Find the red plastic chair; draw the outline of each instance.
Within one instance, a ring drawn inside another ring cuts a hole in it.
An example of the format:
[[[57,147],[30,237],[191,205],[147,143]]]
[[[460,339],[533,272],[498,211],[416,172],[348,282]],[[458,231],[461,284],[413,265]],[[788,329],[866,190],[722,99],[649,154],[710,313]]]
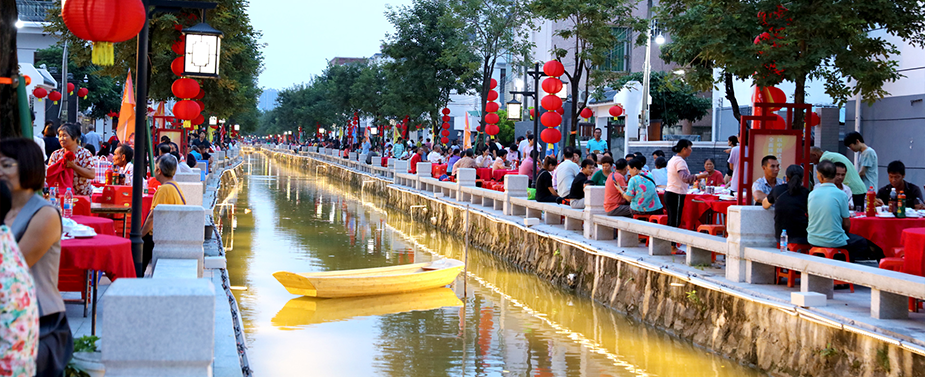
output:
[[[792,288],[795,284],[795,280],[800,278],[800,272],[788,269],[776,267],[775,270],[775,284],[780,284],[780,279],[787,279],[787,287]],[[788,250],[792,252],[807,253],[812,249],[812,245],[804,244],[792,243],[788,245]]]
[[[797,252],[805,254],[808,254],[813,247],[812,245],[806,244],[793,243],[789,243],[788,246],[788,250],[790,251]]]
[[[700,233],[704,233],[717,236],[725,236],[726,234],[725,229],[727,228],[723,225],[715,225],[706,224],[698,226],[697,231]]]
[[[836,248],[814,247],[809,252],[810,255],[820,256],[824,257],[828,259],[836,259],[846,261],[851,261],[847,250],[843,249]],[[837,280],[833,283],[837,285],[846,284],[846,282]],[[848,283],[850,290],[850,292],[854,293],[854,287],[852,283]],[[835,258],[840,255],[843,258]]]
[[[880,260],[879,264],[879,268],[898,272],[903,272],[904,262],[904,257],[885,257]],[[917,312],[919,306],[916,299],[909,297],[909,312]],[[901,248],[894,248],[897,249],[903,249]]]
[[[667,215],[651,215],[649,218],[649,222],[656,223],[662,225],[667,225]]]

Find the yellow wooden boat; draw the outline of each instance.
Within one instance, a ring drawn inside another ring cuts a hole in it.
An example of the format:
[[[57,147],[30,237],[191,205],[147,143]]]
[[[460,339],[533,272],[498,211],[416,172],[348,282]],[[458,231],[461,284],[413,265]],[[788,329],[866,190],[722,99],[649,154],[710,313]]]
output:
[[[299,297],[288,301],[282,309],[272,318],[271,322],[274,326],[285,327],[298,326],[347,320],[356,317],[376,316],[413,311],[423,311],[446,307],[459,307],[463,304],[450,288],[436,288],[427,290],[389,295],[336,298],[329,299],[310,297]]]
[[[283,270],[272,274],[290,293],[312,297],[329,298],[367,296],[401,293],[443,287],[453,282],[464,266],[463,262],[453,259],[443,259],[431,262],[377,268],[306,273],[292,273]]]

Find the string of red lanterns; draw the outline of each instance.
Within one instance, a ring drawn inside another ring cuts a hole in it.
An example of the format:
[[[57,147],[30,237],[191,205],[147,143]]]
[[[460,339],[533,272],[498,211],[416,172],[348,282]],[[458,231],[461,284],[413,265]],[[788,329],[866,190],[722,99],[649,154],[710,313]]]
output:
[[[97,65],[110,66],[114,64],[114,48],[113,44],[133,38],[140,32],[146,21],[145,7],[141,0],[71,0],[63,3],[61,16],[68,30],[78,38],[93,42],[91,62]],[[70,87],[68,93],[73,92]]]
[[[543,72],[549,77],[544,80],[542,84],[542,89],[548,94],[541,99],[541,106],[547,111],[541,115],[540,121],[546,128],[541,132],[540,137],[543,142],[550,144],[558,143],[561,139],[561,133],[557,127],[561,124],[564,111],[562,107],[562,100],[558,97],[557,93],[562,90],[563,85],[561,81],[558,77],[564,74],[564,66],[558,60],[552,60],[545,63],[543,67]]]
[[[441,143],[448,144],[449,140],[448,136],[450,135],[450,130],[449,132],[450,124],[449,122],[451,118],[449,115],[451,111],[449,108],[444,107],[441,111],[443,115],[441,119],[442,120]]]
[[[486,114],[484,119],[486,124],[485,129],[485,133],[490,136],[495,136],[500,132],[500,128],[497,125],[501,118],[495,113],[499,110],[500,105],[494,101],[498,99],[499,95],[495,89],[498,84],[496,79],[492,78],[489,83],[489,90],[486,97],[487,102],[486,105]]]

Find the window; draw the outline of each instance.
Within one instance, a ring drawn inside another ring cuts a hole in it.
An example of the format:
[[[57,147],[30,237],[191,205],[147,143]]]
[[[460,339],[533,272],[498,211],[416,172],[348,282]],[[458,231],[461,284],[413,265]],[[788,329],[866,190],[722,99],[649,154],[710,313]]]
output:
[[[616,37],[617,42],[613,49],[608,54],[604,62],[598,69],[605,71],[624,72],[629,70],[629,53],[631,50],[630,41],[629,41],[631,34],[629,28],[621,27],[611,27],[611,33]]]

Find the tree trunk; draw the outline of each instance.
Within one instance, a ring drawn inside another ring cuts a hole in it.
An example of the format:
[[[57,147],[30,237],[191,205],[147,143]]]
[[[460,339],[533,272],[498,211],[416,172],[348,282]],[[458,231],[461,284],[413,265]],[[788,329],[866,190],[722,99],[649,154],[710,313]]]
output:
[[[724,82],[726,97],[729,101],[732,108],[733,114],[737,122],[741,122],[741,115],[738,103],[734,91],[733,74],[724,71]]]
[[[0,51],[4,52],[0,54],[0,78],[14,78],[18,77],[17,32],[15,24],[18,19],[18,11],[14,0],[0,0]],[[18,95],[14,86],[0,83],[0,138],[16,137],[21,135],[20,119],[18,105]],[[24,81],[19,85],[25,85]]]
[[[800,74],[795,81],[794,104],[801,104],[805,103],[805,96],[806,74]],[[802,130],[804,122],[804,115],[803,110],[795,109],[793,119],[792,129]]]

